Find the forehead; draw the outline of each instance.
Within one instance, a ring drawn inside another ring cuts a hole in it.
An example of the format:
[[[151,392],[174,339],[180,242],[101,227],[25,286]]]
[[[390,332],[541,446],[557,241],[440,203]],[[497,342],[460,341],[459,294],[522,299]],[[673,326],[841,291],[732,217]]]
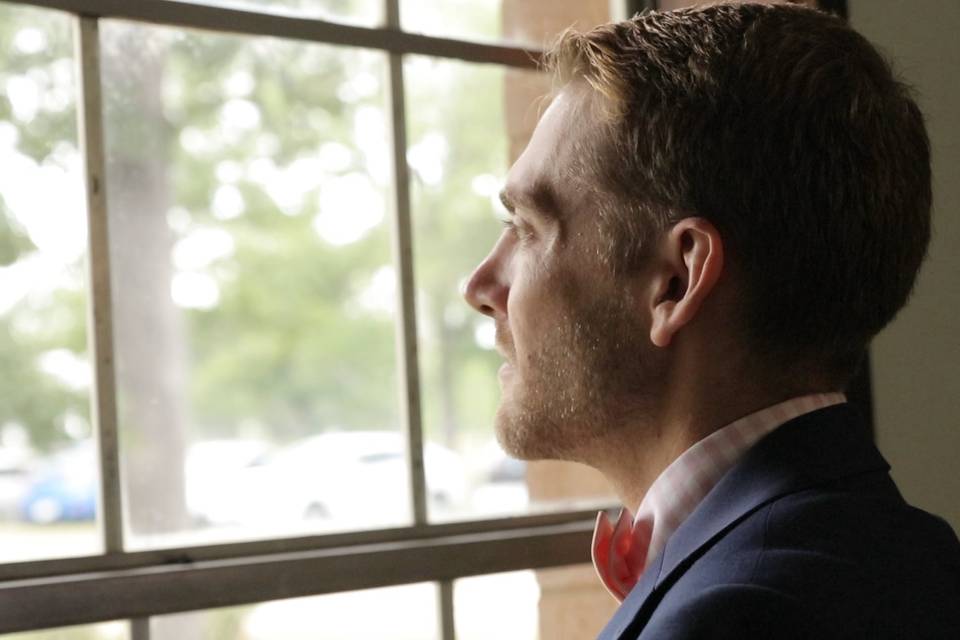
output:
[[[558,93],[542,116],[527,146],[509,172],[504,191],[505,200],[517,206],[524,206],[542,213],[560,217],[579,191],[575,182],[578,153],[582,154],[584,145],[580,144],[592,129],[589,109],[585,109],[588,89],[575,85],[569,85]]]

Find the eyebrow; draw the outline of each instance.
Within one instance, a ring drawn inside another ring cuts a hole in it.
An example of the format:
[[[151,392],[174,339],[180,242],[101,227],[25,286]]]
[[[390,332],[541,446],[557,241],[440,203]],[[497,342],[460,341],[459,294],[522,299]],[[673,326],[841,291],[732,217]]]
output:
[[[531,192],[514,192],[504,188],[499,195],[502,204],[511,215],[515,215],[517,207],[522,207],[545,219],[558,219],[560,214],[557,204],[557,200],[554,190],[544,181],[536,181]]]

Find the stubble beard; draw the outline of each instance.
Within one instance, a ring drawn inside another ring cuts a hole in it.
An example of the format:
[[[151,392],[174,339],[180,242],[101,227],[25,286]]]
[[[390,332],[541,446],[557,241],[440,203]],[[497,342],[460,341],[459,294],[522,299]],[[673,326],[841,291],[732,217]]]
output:
[[[540,336],[536,349],[522,362],[513,362],[513,373],[505,384],[495,423],[498,441],[508,454],[524,460],[554,459],[591,463],[593,456],[619,436],[629,416],[635,417],[644,404],[644,397],[652,392],[653,354],[643,343],[644,329],[630,318],[623,303],[614,298],[611,302],[570,307],[571,311],[559,315],[551,331]]]

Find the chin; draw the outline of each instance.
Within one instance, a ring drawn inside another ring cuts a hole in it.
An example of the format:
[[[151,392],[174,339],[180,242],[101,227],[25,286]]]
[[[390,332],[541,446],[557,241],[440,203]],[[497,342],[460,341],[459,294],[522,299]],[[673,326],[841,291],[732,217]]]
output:
[[[498,410],[495,419],[495,436],[504,452],[517,459],[527,461],[552,460],[577,461],[579,457],[571,447],[578,441],[575,433],[580,430],[568,423],[559,422],[554,418],[528,411],[519,406],[503,403]]]
[[[518,460],[529,461],[534,461],[547,459],[538,449],[530,444],[529,439],[525,438],[518,434],[508,426],[502,427],[498,423],[495,433],[498,444],[507,455]]]
[[[495,418],[496,437],[503,450],[511,456],[521,460],[559,460],[586,463],[619,423],[611,414],[611,401],[622,381],[610,377],[609,371],[621,372],[618,359],[611,357],[594,363],[590,358],[591,349],[567,349],[560,355],[542,355],[527,367],[516,365],[501,370],[501,400]],[[636,380],[639,376],[631,375],[630,380]]]
[[[494,423],[496,439],[503,451],[512,457],[520,460],[531,461],[544,459],[542,443],[538,446],[538,442],[541,438],[534,437],[531,433],[527,421],[517,414],[513,407],[501,404],[497,412]]]

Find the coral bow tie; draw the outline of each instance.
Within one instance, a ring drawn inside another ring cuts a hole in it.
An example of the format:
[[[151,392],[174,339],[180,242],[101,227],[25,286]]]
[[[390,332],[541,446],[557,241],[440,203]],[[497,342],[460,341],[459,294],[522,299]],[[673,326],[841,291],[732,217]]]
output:
[[[597,517],[592,544],[592,557],[595,568],[605,587],[621,603],[639,579],[645,566],[652,533],[652,524],[645,520],[635,523],[631,512],[624,508],[620,513],[614,526],[605,512],[601,511]]]

